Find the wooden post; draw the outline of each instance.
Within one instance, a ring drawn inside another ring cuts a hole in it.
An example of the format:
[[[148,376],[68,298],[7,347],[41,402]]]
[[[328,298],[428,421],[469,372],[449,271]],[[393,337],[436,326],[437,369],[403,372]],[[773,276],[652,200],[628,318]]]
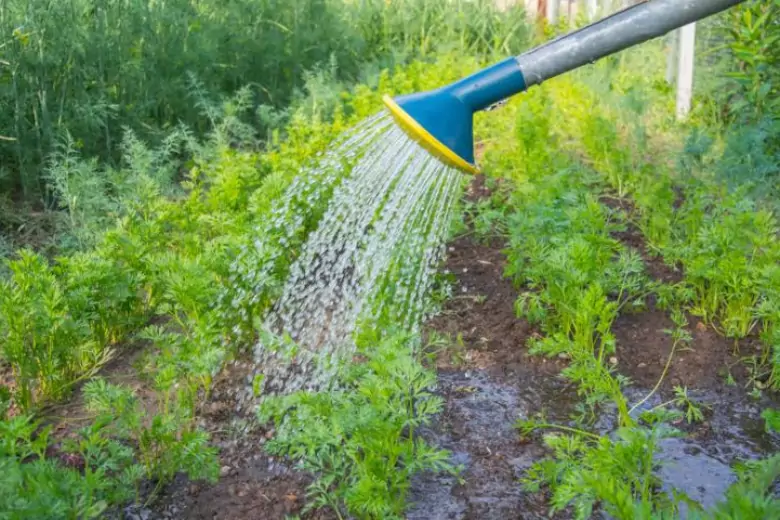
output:
[[[694,59],[695,55],[695,42],[696,24],[692,23],[681,28],[679,38],[679,54],[677,88],[677,115],[678,119],[684,119],[690,112],[693,88]]]

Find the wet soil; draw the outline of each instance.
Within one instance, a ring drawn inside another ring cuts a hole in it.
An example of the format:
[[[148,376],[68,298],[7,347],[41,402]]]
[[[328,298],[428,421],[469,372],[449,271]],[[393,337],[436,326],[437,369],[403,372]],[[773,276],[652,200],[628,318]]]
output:
[[[428,324],[428,330],[461,338],[462,343],[437,359],[439,382],[438,392],[445,401],[444,411],[437,421],[425,434],[431,441],[452,452],[454,462],[464,467],[459,478],[424,475],[414,481],[409,519],[491,519],[549,518],[545,494],[526,493],[518,481],[533,462],[545,455],[545,449],[538,441],[522,442],[514,425],[516,421],[541,413],[553,421],[568,422],[576,400],[576,390],[557,376],[563,364],[528,356],[525,344],[534,331],[514,314],[514,302],[518,294],[503,274],[505,261],[500,242],[484,246],[464,237],[451,244],[446,268],[456,277],[455,289],[457,296],[447,303],[442,313]]]
[[[541,359],[527,355],[526,341],[537,332],[515,316],[513,305],[518,293],[503,276],[505,261],[501,243],[480,244],[467,237],[450,244],[446,268],[455,275],[455,296],[445,307],[442,313],[428,324],[428,330],[460,339],[437,359],[439,393],[445,401],[444,413],[425,435],[433,442],[452,452],[452,460],[464,468],[459,478],[425,475],[414,481],[409,519],[519,519],[548,518],[546,495],[525,493],[519,481],[532,462],[549,454],[537,439],[522,443],[513,425],[517,419],[542,414],[552,423],[569,424],[578,400],[575,389],[558,377],[566,361]],[[736,478],[730,466],[738,460],[763,456],[780,450],[780,439],[764,432],[761,409],[778,405],[767,398],[751,399],[743,385],[746,375],[732,344],[690,316],[691,348],[677,352],[660,389],[642,408],[654,407],[673,395],[674,386],[688,386],[690,398],[704,407],[705,421],[693,425],[677,424],[686,436],[662,441],[657,457],[658,473],[667,489],[677,488],[707,507],[713,506]],[[649,311],[621,316],[613,326],[618,346],[618,370],[634,382],[625,392],[630,403],[638,402],[654,387],[666,363],[673,340],[665,331],[675,325],[665,313],[654,308],[651,300]],[[649,253],[638,230],[630,225],[616,237],[642,254],[650,277],[669,284],[682,281],[682,269],[670,267]],[[606,409],[593,428],[607,434],[615,427],[615,415]],[[490,195],[484,181],[477,177],[468,195],[472,200]],[[739,345],[742,351],[757,347],[752,340]],[[728,372],[738,381],[738,385],[726,386]],[[565,510],[559,517],[570,517]]]
[[[427,334],[447,334],[453,341],[431,361],[439,374],[437,393],[444,399],[444,411],[422,434],[433,444],[451,451],[453,462],[462,466],[460,477],[425,474],[415,477],[410,494],[409,520],[549,519],[548,495],[525,492],[520,481],[531,463],[549,454],[538,438],[521,439],[514,427],[515,420],[542,415],[551,423],[569,424],[579,401],[575,387],[559,376],[567,361],[560,359],[550,360],[528,355],[526,342],[538,332],[513,313],[517,291],[503,275],[505,260],[502,242],[481,243],[465,236],[449,244],[446,269],[454,275],[454,296],[426,326]],[[705,422],[695,425],[678,424],[687,436],[663,441],[658,458],[659,474],[667,487],[681,489],[707,507],[714,504],[736,477],[730,467],[738,459],[758,457],[780,449],[780,441],[764,431],[760,413],[767,405],[767,400],[751,400],[742,386],[725,386],[724,367],[734,364],[733,345],[691,318],[692,348],[676,354],[662,387],[644,406],[654,407],[670,397],[675,385],[688,386],[691,398],[705,405]],[[219,378],[210,400],[201,406],[201,425],[210,432],[221,451],[222,476],[216,485],[189,482],[182,478],[167,488],[154,509],[126,508],[124,518],[210,518],[281,519],[302,510],[308,477],[264,453],[261,447],[272,434],[257,427],[248,404],[253,363],[248,359],[231,363]],[[664,331],[673,325],[667,315],[651,305],[649,311],[621,316],[613,326],[617,341],[618,370],[634,382],[626,391],[629,402],[638,402],[654,386],[665,365],[672,341]],[[673,283],[682,275],[646,253],[640,236],[630,229],[624,240],[634,240],[655,278]],[[467,196],[474,200],[491,194],[483,179],[476,178]],[[614,416],[607,410],[594,428],[606,434],[614,427]],[[330,518],[330,512],[322,511],[307,518]],[[569,510],[552,518],[571,518]],[[739,364],[732,369],[740,382]]]
[[[761,414],[763,409],[779,407],[777,396],[764,393],[756,398],[748,392],[753,384],[744,357],[760,354],[763,347],[755,334],[738,342],[725,338],[693,315],[686,315],[691,341],[677,347],[672,354],[673,340],[669,333],[676,325],[667,313],[657,308],[651,296],[647,310],[633,314],[621,314],[611,328],[616,340],[617,371],[630,379],[630,386],[624,391],[630,403],[639,402],[660,382],[657,392],[638,410],[647,410],[673,399],[675,386],[686,388],[690,399],[700,408],[704,415],[703,421],[690,423],[683,419],[675,425],[687,435],[683,437],[663,440],[656,458],[660,466],[658,473],[668,490],[673,487],[683,491],[706,508],[713,507],[736,478],[731,465],[740,460],[758,458],[777,452],[780,448],[780,437],[766,432]],[[605,195],[600,201],[621,214],[626,227],[612,236],[641,253],[648,274],[654,281],[674,285],[684,279],[682,266],[670,266],[649,250],[641,232],[630,220],[634,209],[631,201]]]
[[[753,458],[780,450],[780,438],[764,431],[764,422],[760,415],[762,410],[780,406],[776,395],[765,392],[759,397],[749,394],[753,387],[748,368],[741,356],[760,354],[761,344],[756,338],[751,337],[738,343],[725,338],[693,316],[688,316],[691,342],[675,350],[666,373],[661,379],[674,342],[667,332],[675,325],[666,313],[651,307],[648,311],[637,314],[620,316],[613,326],[617,344],[618,371],[631,379],[631,386],[625,391],[630,401],[637,402],[661,381],[658,391],[641,409],[647,409],[674,398],[674,387],[687,388],[690,399],[700,407],[704,415],[704,421],[690,424],[686,421],[676,425],[699,443],[704,451],[716,455],[723,462],[730,463],[739,458]]]
[[[305,505],[306,488],[311,481],[309,476],[292,468],[288,462],[268,455],[262,447],[273,435],[273,430],[264,430],[255,420],[251,386],[255,367],[250,355],[228,364],[215,383],[210,398],[202,404],[199,413],[199,425],[212,435],[212,442],[220,451],[220,477],[218,483],[192,482],[182,476],[168,486],[152,508],[126,508],[124,518],[161,519],[165,518],[209,520],[215,519],[280,520],[300,513]],[[329,511],[324,510],[302,516],[307,519],[320,520],[335,518]]]
[[[743,382],[748,374],[745,365],[740,362],[740,355],[749,355],[759,353],[761,348],[760,342],[751,338],[738,344],[720,335],[697,318],[688,315],[688,328],[692,338],[690,343],[679,345],[676,349],[660,388],[663,394],[669,395],[675,386],[680,386],[698,389],[717,390],[730,387],[726,385],[729,374],[736,380]],[[634,314],[624,314],[618,317],[613,326],[618,347],[619,371],[630,378],[637,386],[652,388],[658,381],[670,356],[673,343],[670,332],[677,327],[667,313],[655,308],[652,303],[647,311]]]
[[[723,412],[734,418],[752,414],[758,420],[754,405],[776,406],[776,400],[766,396],[755,398],[749,396],[747,390],[753,383],[747,366],[744,362],[745,357],[761,354],[763,347],[756,333],[740,341],[725,338],[697,317],[687,314],[687,327],[692,341],[677,346],[672,356],[673,340],[669,332],[677,327],[669,315],[655,306],[654,297],[648,298],[648,308],[642,312],[620,314],[612,328],[617,347],[618,371],[629,378],[636,390],[654,388],[663,375],[657,396],[666,400],[673,397],[674,387],[688,388],[691,396],[700,396],[706,406],[706,398],[713,402],[705,410],[718,410],[708,415],[714,418]],[[631,216],[635,209],[630,200],[605,194],[600,200],[607,206],[622,213],[621,218],[625,223],[625,229],[612,235],[625,245],[639,251],[644,261],[646,271],[652,280],[667,284],[674,284],[683,281],[683,266],[668,266],[662,258],[651,253],[640,230],[633,224]],[[664,370],[671,354],[672,358],[664,375]]]

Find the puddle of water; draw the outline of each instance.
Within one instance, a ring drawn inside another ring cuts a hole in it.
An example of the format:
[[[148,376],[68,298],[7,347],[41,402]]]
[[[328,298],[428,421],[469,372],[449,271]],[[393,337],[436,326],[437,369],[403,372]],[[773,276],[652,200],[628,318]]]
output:
[[[523,392],[516,386],[496,382],[482,372],[440,372],[440,392],[447,397],[446,409],[439,422],[424,434],[430,441],[453,452],[452,463],[464,465],[463,484],[459,483],[457,478],[432,475],[420,475],[413,481],[410,501],[413,505],[407,514],[410,520],[455,520],[472,519],[547,518],[547,507],[523,491],[519,479],[531,464],[544,454],[540,445],[521,444],[514,423],[519,417],[527,417],[530,410],[535,410],[540,400],[540,389],[529,383],[528,392]]]
[[[657,473],[664,483],[664,490],[671,492],[671,487],[683,492],[699,503],[706,509],[710,509],[721,500],[729,486],[736,480],[736,476],[728,465],[708,455],[703,448],[695,443],[689,442],[682,439],[672,438],[661,441],[656,459],[663,464]],[[682,506],[681,514],[684,519],[687,508]]]

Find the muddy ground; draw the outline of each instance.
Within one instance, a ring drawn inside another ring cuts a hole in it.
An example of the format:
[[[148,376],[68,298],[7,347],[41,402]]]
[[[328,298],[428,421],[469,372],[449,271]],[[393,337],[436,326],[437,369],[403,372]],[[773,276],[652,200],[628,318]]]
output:
[[[558,376],[566,361],[562,359],[547,360],[528,356],[525,342],[538,332],[514,315],[517,291],[503,275],[505,261],[502,242],[480,243],[467,236],[450,243],[446,268],[455,276],[454,297],[427,326],[427,333],[449,334],[454,345],[440,354],[435,362],[439,377],[437,392],[445,400],[444,411],[423,434],[432,442],[453,452],[453,461],[464,467],[460,478],[421,474],[413,483],[408,519],[476,520],[549,518],[545,493],[526,493],[519,481],[527,468],[547,453],[539,438],[521,441],[513,425],[517,419],[543,414],[550,422],[570,423],[578,399],[575,387]],[[735,477],[729,466],[739,459],[762,456],[780,449],[780,440],[764,431],[761,409],[778,404],[748,396],[745,371],[737,360],[756,345],[752,339],[735,346],[692,317],[688,317],[693,340],[688,349],[676,354],[660,390],[643,406],[648,409],[671,397],[675,385],[688,386],[690,397],[703,406],[705,421],[696,425],[678,424],[687,437],[664,441],[658,461],[664,463],[659,473],[667,485],[683,490],[707,507],[715,503]],[[281,519],[301,511],[309,478],[263,452],[262,444],[274,434],[254,427],[249,396],[251,362],[241,359],[228,367],[218,381],[210,401],[202,406],[201,421],[221,449],[222,477],[216,485],[176,481],[152,508],[127,508],[125,518],[254,519]],[[658,381],[673,342],[665,331],[673,325],[668,316],[651,303],[646,311],[621,316],[613,326],[617,341],[617,370],[633,381],[627,392],[631,403],[641,400]],[[620,239],[643,253],[650,275],[672,284],[680,279],[680,272],[663,265],[645,250],[641,238],[629,229]],[[593,428],[606,432],[614,425],[614,418],[607,411]],[[488,190],[480,180],[471,187],[471,198],[485,196]],[[331,512],[310,513],[309,518],[331,518]],[[728,366],[737,384],[725,385]],[[566,510],[555,518],[569,518]]]
[[[208,520],[215,519],[257,519],[280,520],[300,513],[305,505],[305,489],[311,480],[309,476],[295,470],[289,463],[266,454],[262,447],[273,435],[273,430],[264,430],[255,419],[251,385],[255,366],[250,356],[230,362],[215,383],[210,399],[201,405],[199,413],[199,425],[212,434],[213,443],[220,449],[220,477],[218,483],[192,482],[182,476],[166,488],[160,498],[150,507],[131,506],[125,509],[118,517],[135,520],[178,519]],[[336,517],[327,511],[308,513],[301,517],[314,520],[326,520]]]

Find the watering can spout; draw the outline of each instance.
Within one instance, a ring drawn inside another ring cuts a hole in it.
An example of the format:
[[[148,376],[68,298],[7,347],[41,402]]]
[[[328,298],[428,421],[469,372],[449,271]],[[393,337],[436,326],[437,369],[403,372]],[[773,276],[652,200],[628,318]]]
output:
[[[392,98],[384,96],[385,105],[403,130],[435,157],[447,165],[468,173],[478,173],[473,154],[473,114],[511,96],[558,75],[595,61],[603,57],[662,35],[670,31],[717,13],[745,0],[647,0],[590,25],[547,43],[519,56],[507,59],[448,86],[436,90]]]
[[[385,96],[384,102],[400,126],[421,145],[447,165],[472,173],[478,172],[474,164],[473,147],[473,114],[501,100],[525,89],[525,83],[515,58],[510,58],[457,82],[436,90],[392,98]]]

